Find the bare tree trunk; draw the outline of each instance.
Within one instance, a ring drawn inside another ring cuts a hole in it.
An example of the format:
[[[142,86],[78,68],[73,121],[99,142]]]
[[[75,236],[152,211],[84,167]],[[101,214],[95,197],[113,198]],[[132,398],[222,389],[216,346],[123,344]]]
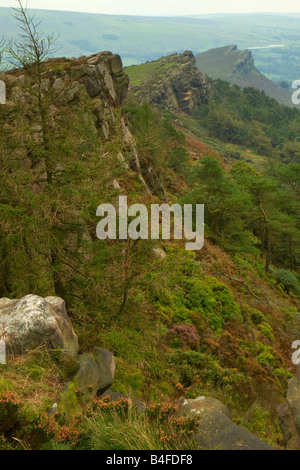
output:
[[[132,245],[131,244],[131,240],[129,239],[127,243],[124,266],[125,281],[124,286],[122,303],[120,308],[119,313],[121,316],[124,312],[127,304],[128,298],[128,294],[131,287],[132,283],[133,280],[136,275],[135,273],[130,273],[131,263],[131,257],[132,251],[136,245],[138,243],[139,239],[134,241]]]
[[[265,267],[265,271],[269,273],[270,272],[271,256],[271,251],[270,242],[269,231],[268,227],[266,227],[265,236],[265,248],[266,256]]]

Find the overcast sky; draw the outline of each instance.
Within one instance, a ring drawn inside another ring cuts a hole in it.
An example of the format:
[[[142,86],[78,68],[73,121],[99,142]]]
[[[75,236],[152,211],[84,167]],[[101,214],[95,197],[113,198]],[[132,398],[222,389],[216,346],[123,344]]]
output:
[[[188,15],[193,14],[245,12],[300,12],[300,0],[253,0],[249,1],[237,0],[180,0],[151,0],[147,1],[143,0],[28,0],[28,7],[33,8],[87,12],[110,14],[147,15]],[[14,0],[0,0],[0,7],[6,7],[15,6],[17,2]],[[25,5],[27,0],[24,0]]]

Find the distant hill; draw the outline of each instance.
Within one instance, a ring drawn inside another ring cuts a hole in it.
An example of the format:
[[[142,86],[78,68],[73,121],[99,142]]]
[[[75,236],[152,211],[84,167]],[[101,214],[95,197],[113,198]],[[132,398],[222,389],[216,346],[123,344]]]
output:
[[[42,30],[49,33],[59,34],[57,57],[65,56],[70,57],[88,56],[93,53],[105,50],[120,54],[125,66],[155,60],[161,57],[190,50],[195,54],[214,48],[235,44],[242,50],[255,47],[252,52],[257,68],[269,78],[277,82],[284,80],[290,83],[294,80],[300,79],[300,18],[296,16],[291,17],[272,14],[206,15],[199,18],[177,17],[145,17],[80,13],[64,11],[57,11],[37,10],[37,18],[42,20]],[[8,39],[16,35],[17,27],[9,8],[0,8],[0,37],[4,36]],[[273,45],[284,45],[284,47],[278,47]]]
[[[288,106],[292,106],[291,97],[291,92],[279,86],[262,74],[255,66],[252,54],[249,50],[238,50],[237,45],[211,49],[196,56],[196,64],[200,71],[215,79],[221,79],[229,82],[232,84],[236,84],[242,88],[249,87],[253,87],[265,92],[269,96],[275,99],[279,102]]]

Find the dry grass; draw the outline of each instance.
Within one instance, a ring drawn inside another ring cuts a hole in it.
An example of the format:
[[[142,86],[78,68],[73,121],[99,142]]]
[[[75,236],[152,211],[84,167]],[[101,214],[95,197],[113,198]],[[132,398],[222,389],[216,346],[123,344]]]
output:
[[[0,386],[0,390],[11,390],[19,397],[23,399],[32,409],[37,410],[42,409],[55,403],[64,388],[63,377],[63,372],[61,366],[55,358],[42,346],[27,353],[26,355],[15,357],[11,355],[7,357],[7,364],[1,366]]]

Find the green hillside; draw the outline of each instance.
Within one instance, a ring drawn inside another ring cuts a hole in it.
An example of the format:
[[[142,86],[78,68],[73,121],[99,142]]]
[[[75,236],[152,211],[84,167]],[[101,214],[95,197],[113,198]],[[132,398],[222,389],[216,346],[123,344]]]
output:
[[[291,91],[284,89],[267,78],[255,67],[253,58],[250,51],[239,51],[236,46],[229,46],[227,47],[213,49],[196,55],[197,65],[200,71],[215,79],[221,79],[237,85],[242,88],[251,86],[265,92],[269,96],[286,105],[292,106],[291,95]]]
[[[6,86],[6,103],[0,106],[0,450],[107,450],[112,452],[143,450],[300,450],[300,390],[297,384],[294,342],[300,339],[300,114],[297,109],[285,106],[253,87],[240,87],[200,73],[193,51],[176,52],[153,61],[123,68],[120,56],[107,51],[77,58],[39,56],[44,35],[28,36],[11,46],[20,66],[0,74]],[[205,205],[205,242],[203,248],[189,251],[186,243],[197,222],[194,217],[189,227],[184,213],[184,238],[158,231],[158,236],[152,236],[152,209],[164,204],[178,208],[191,204],[196,215],[198,205]],[[121,218],[120,197],[127,197],[129,217]],[[147,211],[149,227],[143,232],[140,214]],[[101,34],[119,35],[114,27],[108,34],[103,26]]]
[[[238,50],[236,46],[228,46],[226,47],[213,49],[209,50],[197,55],[196,57],[198,68],[216,80],[218,78],[226,80],[230,77],[239,62],[240,63],[244,62],[248,59],[249,51],[242,51]]]

